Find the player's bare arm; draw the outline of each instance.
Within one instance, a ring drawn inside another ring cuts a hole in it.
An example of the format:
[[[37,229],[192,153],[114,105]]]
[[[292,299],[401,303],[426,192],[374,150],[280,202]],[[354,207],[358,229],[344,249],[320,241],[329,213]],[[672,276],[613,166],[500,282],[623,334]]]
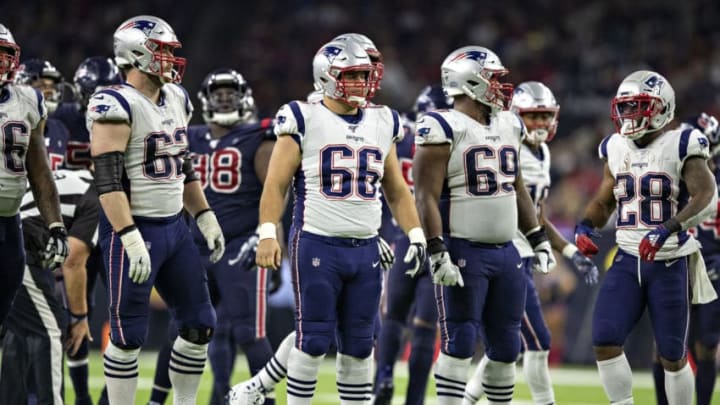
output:
[[[442,236],[442,221],[438,205],[447,169],[447,164],[450,154],[450,144],[444,144],[440,145],[428,145],[418,146],[413,161],[413,178],[416,179],[415,190],[416,204],[423,228],[428,239]]]
[[[396,152],[396,147],[394,143],[385,160],[384,167],[384,176],[382,180],[382,188],[384,191],[386,199],[394,217],[405,233],[412,229],[420,226],[420,221],[415,206],[415,201],[402,175]]]
[[[62,223],[62,219],[58,194],[50,168],[47,162],[47,154],[43,137],[45,122],[43,119],[31,133],[29,143],[26,162],[27,170],[27,176],[33,193],[34,201],[38,203],[38,208],[47,225],[59,222]]]
[[[91,155],[95,161],[96,169],[96,184],[100,174],[97,159],[104,155],[108,156],[115,155],[114,159],[118,159],[122,160],[131,134],[131,128],[126,122],[111,122],[107,121],[103,122],[96,121],[93,125],[91,130],[92,134],[91,139]],[[129,203],[127,196],[124,191],[116,190],[102,193],[102,186],[98,183],[98,190],[100,194],[99,199],[104,212],[116,232],[134,224],[131,214]]]
[[[204,193],[201,187],[200,181],[194,180],[184,184],[183,199],[184,208],[194,217],[199,213],[210,208]]]
[[[682,173],[683,181],[685,182],[690,198],[688,203],[674,218],[678,223],[683,224],[704,211],[712,201],[716,192],[714,177],[705,160],[700,157],[689,157],[683,166]]]
[[[514,185],[516,192],[516,202],[518,214],[518,228],[525,234],[529,231],[539,226],[538,219],[538,215],[535,209],[535,205],[527,190],[522,176],[520,167],[518,167],[518,173],[515,179]]]
[[[547,219],[545,215],[545,211],[544,202],[541,202],[538,207],[537,213],[538,217],[538,221],[540,225],[544,226],[549,238],[551,245],[554,249],[558,251],[562,251],[564,247],[568,245],[569,242],[562,236],[554,225]]]
[[[69,350],[71,354],[75,354],[82,343],[85,337],[92,341],[87,317],[88,311],[86,296],[86,290],[87,276],[86,263],[90,253],[90,247],[86,245],[83,241],[73,236],[68,236],[69,254],[63,266],[63,275],[66,293],[68,301],[68,309],[71,315],[69,331],[68,335],[64,343],[65,350]]]
[[[607,163],[605,162],[603,178],[599,189],[587,207],[584,214],[584,218],[590,221],[594,227],[602,227],[606,224],[616,207],[616,200],[613,192],[615,185],[615,179],[611,172]]]
[[[261,143],[256,151],[254,158],[254,168],[259,180],[264,183],[266,176],[267,178],[268,167],[273,148],[276,142],[271,140],[266,140]]]
[[[281,263],[281,251],[277,239],[276,225],[280,221],[285,205],[285,197],[290,183],[301,162],[300,146],[290,136],[279,136],[272,152],[260,202],[258,235],[260,240],[256,255],[257,266],[278,269]]]

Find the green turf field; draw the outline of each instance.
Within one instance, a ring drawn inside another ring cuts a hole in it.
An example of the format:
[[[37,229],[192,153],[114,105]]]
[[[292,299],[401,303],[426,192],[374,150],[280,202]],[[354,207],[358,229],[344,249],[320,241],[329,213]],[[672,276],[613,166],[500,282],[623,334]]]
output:
[[[596,370],[592,368],[573,368],[566,367],[550,369],[552,376],[558,404],[578,405],[607,404]],[[327,359],[321,368],[319,382],[313,404],[338,404],[339,402],[335,387],[334,359]],[[136,405],[146,405],[149,398],[155,365],[155,353],[142,353],[140,359],[140,375]],[[635,372],[634,385],[634,398],[636,404],[650,405],[655,403],[652,378],[650,373],[646,371]],[[103,386],[102,361],[99,352],[92,352],[90,360],[90,385],[93,398],[96,401]],[[518,379],[513,404],[526,405],[532,404],[521,370],[518,368]],[[396,372],[396,394],[393,404],[403,404],[402,394],[405,388],[407,371],[405,363],[399,363]],[[207,404],[211,389],[211,373],[207,365],[199,392],[198,404],[203,405]],[[233,383],[239,382],[247,377],[245,357],[238,357]],[[426,404],[431,405],[437,403],[434,391],[434,383],[431,379]],[[278,405],[286,403],[284,396],[284,383],[277,390]],[[72,390],[69,386],[66,395],[66,403],[71,405],[75,402]],[[712,402],[720,404],[720,392],[717,388]],[[165,404],[173,404],[170,398]],[[69,384],[69,378],[66,374],[66,383]]]

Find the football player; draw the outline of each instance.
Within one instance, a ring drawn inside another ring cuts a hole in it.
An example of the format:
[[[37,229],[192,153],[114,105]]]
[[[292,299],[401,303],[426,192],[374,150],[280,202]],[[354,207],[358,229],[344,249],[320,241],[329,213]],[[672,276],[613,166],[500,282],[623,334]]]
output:
[[[482,378],[482,386],[490,404],[508,403],[512,398],[515,380],[515,361],[520,351],[520,327],[525,305],[526,283],[522,260],[512,241],[518,227],[527,239],[534,256],[532,266],[535,271],[546,274],[554,265],[548,236],[538,221],[533,202],[525,186],[519,164],[520,146],[525,135],[525,126],[518,116],[506,110],[511,97],[512,85],[499,81],[508,72],[495,53],[484,47],[468,46],[451,52],[441,65],[442,86],[447,95],[454,97],[454,106],[450,110],[426,113],[417,123],[413,174],[418,207],[428,239],[428,251],[441,331],[441,351],[434,371],[439,404],[460,404],[463,400],[468,370],[480,331],[485,338],[487,361]]]
[[[696,365],[695,378],[696,405],[710,405],[717,376],[716,358],[718,343],[720,339],[720,300],[715,300],[706,304],[695,304],[691,306],[688,346]],[[701,251],[705,262],[708,274],[716,293],[720,293],[720,220],[717,216],[701,223],[695,228],[695,234],[702,247]],[[709,140],[711,149],[711,159],[709,163],[715,177],[716,185],[720,180],[720,156],[716,147],[720,142],[720,126],[716,117],[702,113],[685,121],[681,124],[680,129],[685,130],[694,128],[702,132]],[[657,356],[653,368],[656,396],[658,405],[667,405],[668,401],[665,393],[664,374],[664,369]]]
[[[599,147],[599,157],[605,161],[603,182],[585,211],[584,218],[575,228],[576,244],[584,255],[596,254],[599,250],[592,240],[596,227],[603,227],[617,207],[616,238],[619,248],[614,260],[601,285],[594,309],[592,339],[600,377],[607,396],[612,404],[632,404],[632,373],[622,346],[630,331],[647,307],[653,328],[657,350],[664,370],[666,394],[670,405],[690,404],[693,398],[694,378],[686,357],[690,299],[695,303],[704,303],[716,297],[705,271],[698,243],[687,231],[717,212],[717,192],[712,173],[706,164],[710,153],[710,142],[704,134],[691,128],[663,130],[673,119],[675,108],[675,93],[669,81],[657,72],[642,70],[630,74],[622,81],[612,102],[611,116],[617,131],[603,139]],[[709,293],[700,287],[709,286]]]
[[[570,260],[588,284],[596,284],[598,276],[598,269],[591,260],[580,253],[575,245],[567,241],[545,217],[544,202],[547,198],[550,186],[550,151],[547,145],[555,135],[558,123],[559,106],[551,90],[541,82],[523,82],[515,88],[509,109],[521,117],[527,129],[527,134],[521,146],[519,160],[524,181],[531,198],[535,204],[539,222],[544,225],[553,249],[562,252],[563,256]],[[548,359],[550,347],[550,333],[543,317],[541,305],[534,282],[532,267],[534,252],[524,235],[518,231],[513,241],[523,261],[523,268],[527,281],[525,312],[521,326],[521,337],[523,353],[523,369],[534,403],[542,405],[554,404],[555,400],[548,368]],[[474,405],[482,394],[482,377],[484,365],[489,361],[488,357],[484,356],[468,383],[465,393],[465,403]]]
[[[34,194],[40,213],[48,227],[50,234],[45,254],[48,267],[55,268],[62,265],[68,253],[67,240],[67,232],[62,220],[58,194],[47,159],[44,138],[44,129],[47,113],[42,94],[37,90],[25,85],[14,84],[13,79],[19,67],[20,50],[11,33],[4,25],[0,24],[0,128],[3,132],[3,163],[0,168],[0,255],[4,261],[3,270],[0,276],[0,325],[5,318],[17,290],[22,282],[25,263],[25,256],[19,208],[28,183]]]
[[[288,356],[288,405],[309,404],[313,397],[320,363],[337,335],[337,384],[342,403],[364,403],[371,398],[370,356],[381,285],[380,255],[377,245],[377,234],[381,220],[380,185],[401,227],[409,234],[411,245],[405,260],[417,269],[424,263],[425,241],[409,190],[401,175],[394,143],[402,133],[398,114],[385,106],[365,106],[376,90],[377,77],[366,51],[353,41],[335,41],[322,46],[314,56],[313,69],[315,82],[323,83],[324,102],[309,104],[293,100],[278,111],[275,129],[278,139],[272,155],[260,205],[259,238],[256,261],[259,267],[279,268],[281,255],[276,233],[276,224],[281,218],[285,193],[290,182],[294,177],[295,204],[290,250],[296,299],[296,341]]]
[[[114,34],[114,51],[116,64],[124,71],[127,83],[98,91],[90,99],[87,110],[96,185],[103,213],[100,217],[100,243],[108,271],[107,282],[109,292],[110,340],[104,354],[104,370],[110,404],[134,403],[138,376],[138,355],[147,334],[150,291],[154,286],[168,305],[179,330],[172,350],[169,375],[173,387],[175,404],[194,404],[216,318],[209,296],[203,260],[182,217],[183,209],[194,217],[210,251],[210,260],[216,263],[224,254],[224,240],[220,226],[205,197],[190,160],[185,158],[188,146],[187,127],[192,111],[192,105],[185,90],[180,86],[186,61],[174,54],[181,44],[170,25],[159,17],[143,15],[131,18],[120,24]]]

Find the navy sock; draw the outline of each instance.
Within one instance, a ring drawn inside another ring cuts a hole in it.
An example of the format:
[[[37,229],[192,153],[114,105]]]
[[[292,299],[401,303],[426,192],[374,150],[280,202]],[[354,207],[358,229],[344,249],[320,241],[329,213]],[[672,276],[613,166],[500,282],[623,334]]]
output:
[[[696,377],[696,387],[697,405],[710,405],[717,376],[717,371],[715,363],[713,360],[696,361],[697,372]]]
[[[433,360],[436,332],[435,328],[431,328],[416,326],[413,327],[412,348],[408,364],[409,370],[409,380],[407,390],[407,395],[406,404],[411,405],[422,404],[424,399],[429,375]]]
[[[88,361],[89,343],[88,339],[84,339],[75,355],[73,356],[68,355],[67,363],[68,365],[68,370],[75,394],[76,398],[83,400],[89,399],[88,381],[89,377]]]
[[[375,387],[379,386],[381,381],[392,380],[393,376],[393,367],[400,351],[400,347],[402,342],[403,323],[390,319],[385,319],[382,323],[382,327],[379,336],[378,343],[377,366]]]
[[[158,354],[152,391],[150,400],[158,403],[163,404],[168,396],[171,385],[168,369],[169,365],[171,351],[173,343],[172,341],[167,341]]]
[[[653,365],[653,374],[655,389],[657,405],[668,405],[668,401],[666,396],[664,384],[664,375],[665,371],[661,363],[655,362]]]
[[[263,337],[248,344],[242,345],[241,348],[245,354],[251,375],[257,374],[273,356],[272,348],[267,338]],[[266,398],[265,405],[274,405],[274,399]]]
[[[208,356],[213,374],[213,387],[211,395],[210,405],[221,405],[225,403],[224,398],[231,386],[229,386],[236,356],[236,346],[231,334],[231,328],[227,327],[217,327],[208,347]]]

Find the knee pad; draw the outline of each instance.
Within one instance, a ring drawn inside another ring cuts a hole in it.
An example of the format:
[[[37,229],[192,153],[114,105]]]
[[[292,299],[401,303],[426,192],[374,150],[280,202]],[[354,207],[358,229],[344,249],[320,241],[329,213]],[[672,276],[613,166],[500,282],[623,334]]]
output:
[[[89,354],[89,343],[87,338],[82,341],[82,342],[77,351],[73,356],[68,350],[67,355],[69,360],[75,361],[87,359]]]
[[[470,322],[464,322],[458,323],[452,322],[448,322],[443,326],[447,329],[443,335],[447,336],[447,347],[446,351],[450,356],[458,358],[468,358],[473,356],[477,342],[477,328]]]
[[[305,353],[313,357],[318,356],[325,355],[329,350],[332,340],[331,336],[318,334],[314,334],[312,335],[303,335],[300,344],[300,349]]]
[[[208,344],[212,337],[214,329],[206,327],[181,327],[179,330],[179,336],[187,341],[192,343],[201,345]]]
[[[508,363],[513,363],[517,360],[520,353],[520,339],[519,335],[515,335],[515,337],[505,340],[499,343],[495,342],[493,345],[486,348],[486,353],[489,359],[497,362]]]

